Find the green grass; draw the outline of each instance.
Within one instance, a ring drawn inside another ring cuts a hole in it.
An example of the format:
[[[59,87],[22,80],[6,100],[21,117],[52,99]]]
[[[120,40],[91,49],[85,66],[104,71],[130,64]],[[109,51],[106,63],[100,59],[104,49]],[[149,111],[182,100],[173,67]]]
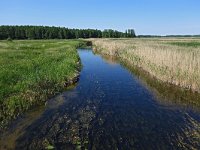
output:
[[[76,48],[85,43],[77,40],[22,40],[20,41],[0,41],[0,122],[1,125],[7,124],[8,121],[14,118],[32,106],[37,105],[43,103],[51,96],[64,89],[64,82],[73,77],[77,75],[77,71],[80,66],[79,61],[79,57]]]
[[[196,47],[194,48],[200,47],[200,42],[194,41],[190,41],[192,42],[170,42],[169,44],[177,46],[188,47]]]

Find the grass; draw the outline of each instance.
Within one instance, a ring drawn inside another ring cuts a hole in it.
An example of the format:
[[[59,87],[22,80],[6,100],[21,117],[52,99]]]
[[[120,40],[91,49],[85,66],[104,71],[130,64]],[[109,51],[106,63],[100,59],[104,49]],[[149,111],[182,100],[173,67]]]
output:
[[[78,68],[80,67],[79,58],[76,48],[84,44],[84,42],[72,40],[21,40],[19,41],[0,41],[0,107],[0,125],[2,126],[8,123],[12,119],[16,117],[23,112],[31,107],[35,105],[42,104],[51,96],[64,89],[64,83],[78,74]]]
[[[134,39],[124,39],[120,40],[108,39],[92,39],[94,47],[98,52],[109,55],[113,55],[127,61],[132,64],[142,68],[158,79],[173,84],[196,91],[200,92],[200,43],[200,39],[196,38],[143,38],[138,38]]]
[[[169,44],[177,46],[188,47],[194,47],[195,48],[200,47],[200,40],[199,42],[195,41],[191,41],[193,42],[173,42],[169,43]]]

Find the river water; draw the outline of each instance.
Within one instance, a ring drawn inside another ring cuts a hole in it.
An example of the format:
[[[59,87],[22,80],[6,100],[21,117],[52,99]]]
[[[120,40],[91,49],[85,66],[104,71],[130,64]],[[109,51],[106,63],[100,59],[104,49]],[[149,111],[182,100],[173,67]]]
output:
[[[1,138],[1,149],[49,149],[53,148],[58,149],[90,149],[94,150],[113,149],[125,150],[134,149],[144,150],[149,149],[200,149],[200,123],[199,98],[182,90],[165,86],[164,87],[158,83],[159,86],[154,85],[158,81],[150,79],[147,79],[128,65],[110,58],[102,58],[101,56],[93,54],[92,50],[86,49],[80,49],[79,53],[83,67],[80,75],[80,79],[76,86],[57,96],[51,99],[45,107],[41,107],[31,111],[23,118],[18,120]]]

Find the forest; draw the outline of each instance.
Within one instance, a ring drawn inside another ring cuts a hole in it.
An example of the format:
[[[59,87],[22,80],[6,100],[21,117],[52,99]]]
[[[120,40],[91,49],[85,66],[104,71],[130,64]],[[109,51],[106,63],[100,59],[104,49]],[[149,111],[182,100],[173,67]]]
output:
[[[129,29],[124,32],[122,32],[110,29],[103,30],[103,31],[95,29],[71,29],[63,27],[59,27],[39,26],[12,26],[2,25],[4,26],[0,26],[0,40],[9,39],[69,39],[88,38],[132,38],[136,36],[135,33],[134,29]]]

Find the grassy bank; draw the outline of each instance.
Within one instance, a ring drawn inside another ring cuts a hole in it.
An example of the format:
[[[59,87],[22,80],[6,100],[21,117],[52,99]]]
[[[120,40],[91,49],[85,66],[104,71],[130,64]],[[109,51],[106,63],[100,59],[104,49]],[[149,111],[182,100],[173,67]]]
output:
[[[180,86],[187,88],[200,92],[200,39],[188,38],[189,39],[183,38],[146,38],[142,39],[100,39],[92,40],[95,50],[103,54],[112,55],[116,56],[122,59],[127,61],[132,64],[142,68],[158,79],[167,82]]]
[[[67,81],[71,80],[79,74],[80,62],[78,54],[76,48],[84,44],[85,43],[80,41],[64,40],[22,40],[20,41],[0,41],[0,107],[0,121],[1,126],[6,125],[10,119],[17,117],[21,113],[28,109],[32,106],[44,103],[49,97],[64,89],[64,85]]]

